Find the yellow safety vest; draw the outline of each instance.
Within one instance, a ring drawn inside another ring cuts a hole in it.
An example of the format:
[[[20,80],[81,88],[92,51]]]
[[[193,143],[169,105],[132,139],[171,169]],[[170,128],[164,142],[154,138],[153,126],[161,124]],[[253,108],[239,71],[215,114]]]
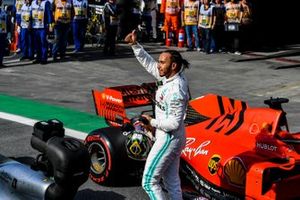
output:
[[[59,22],[64,23],[70,23],[71,21],[71,16],[72,4],[67,0],[68,1],[55,0],[55,8],[54,17],[55,23]]]
[[[197,25],[198,23],[198,17],[199,5],[199,1],[194,1],[186,0],[184,3],[184,21],[185,25]]]
[[[224,6],[226,7],[226,12],[227,22],[239,22],[240,18],[241,11],[241,7],[240,4],[236,4],[228,3]]]
[[[15,6],[16,8],[16,13],[19,14],[20,14],[22,6],[23,6],[24,2],[24,0],[16,0]]]

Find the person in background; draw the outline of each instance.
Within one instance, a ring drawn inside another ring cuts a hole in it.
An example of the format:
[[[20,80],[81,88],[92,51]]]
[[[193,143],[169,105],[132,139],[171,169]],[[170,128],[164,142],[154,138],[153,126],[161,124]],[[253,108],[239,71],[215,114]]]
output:
[[[131,19],[129,25],[130,23],[130,25],[129,29],[132,30],[137,29],[141,23],[142,12],[141,9],[142,1],[144,0],[132,0],[131,13]]]
[[[225,44],[224,40],[226,40],[225,33],[224,21],[225,15],[225,7],[221,0],[215,0],[215,2],[213,10],[213,15],[215,18],[215,20],[212,26],[212,32],[215,43],[215,50],[218,52],[224,52],[225,50]]]
[[[241,50],[242,52],[247,50],[247,49],[251,48],[253,40],[253,13],[251,1],[250,3],[249,0],[241,0],[240,2],[242,9],[243,12],[241,20]]]
[[[117,1],[117,5],[119,12],[119,27],[118,40],[120,41],[124,38],[125,38],[127,34],[131,32],[132,29],[130,29],[130,23],[128,23],[131,19],[131,8],[132,10],[131,2],[133,1],[129,0],[119,0]]]
[[[227,39],[226,41],[228,42],[227,49],[237,55],[241,55],[240,48],[240,27],[241,21],[243,14],[242,7],[238,0],[230,0],[229,2],[225,4],[226,13],[225,16],[225,24]]]
[[[181,10],[182,4],[181,0],[162,0],[160,9],[160,13],[164,14],[164,23],[162,28],[164,32],[165,30],[166,36],[167,38],[171,38],[172,39],[174,44],[176,43],[177,36],[179,31],[181,14]]]
[[[72,17],[72,13],[73,7],[72,0],[54,0],[54,4],[53,8],[54,14],[54,27],[55,43],[54,43],[52,52],[53,60],[55,61],[57,60],[58,52],[60,55],[60,59],[62,59],[65,57],[67,44],[68,40],[68,37],[70,29]]]
[[[19,60],[23,60],[27,59],[32,60],[34,59],[33,44],[32,22],[32,17],[31,0],[25,0],[25,2],[22,6],[20,10],[20,15],[17,15],[17,21],[18,29],[20,29],[20,39],[22,56]]]
[[[198,29],[198,20],[200,3],[199,0],[185,0],[183,5],[182,14],[182,26],[186,27],[185,28],[186,35],[187,39],[187,51],[192,51],[193,49],[193,37],[194,35],[195,46],[197,49],[197,51],[200,51],[200,47]]]
[[[103,14],[104,20],[106,37],[104,45],[103,53],[106,55],[113,55],[115,54],[116,38],[119,22],[117,5],[116,2],[116,0],[107,0],[109,1],[105,3],[103,10],[104,16]]]
[[[211,43],[212,31],[212,26],[214,22],[215,18],[213,16],[213,7],[210,3],[209,0],[204,0],[203,3],[200,8],[199,22],[198,25],[202,34],[202,42],[203,44],[204,52],[208,54],[210,53]]]
[[[146,27],[146,36],[145,40],[148,41],[150,41],[151,36],[152,24],[152,18],[151,13],[153,8],[154,10],[156,6],[155,4],[155,0],[143,0],[141,5],[142,15],[142,22],[144,22]]]
[[[52,55],[53,45],[55,41],[54,40],[55,35],[54,37],[54,31],[50,32],[49,32],[47,36],[48,44],[48,57],[52,57]],[[54,1],[55,0],[48,0],[50,4],[50,10],[53,11]]]
[[[47,0],[34,0],[31,5],[32,13],[32,25],[34,37],[34,48],[36,52],[36,59],[33,63],[47,64],[48,54],[48,46],[47,35],[48,31],[51,32],[53,31],[52,23],[53,19],[50,2]]]
[[[155,43],[157,40],[158,35],[157,34],[157,15],[158,9],[157,0],[153,0],[152,2],[151,13],[151,20],[152,34],[152,38]]]
[[[85,42],[85,36],[87,27],[88,19],[88,1],[86,0],[73,0],[73,2],[74,14],[72,26],[73,25],[72,31],[73,29],[73,36],[75,48],[73,52],[75,53],[82,52],[84,48]]]
[[[15,15],[16,19],[20,18],[21,13],[21,9],[25,3],[25,1],[23,0],[16,0],[15,5],[15,13],[16,11]],[[17,30],[18,34],[18,38],[17,45],[16,53],[19,53],[21,50],[21,39],[20,41],[21,35],[20,35],[21,30],[19,26],[17,25],[19,24],[16,25],[18,29]]]
[[[11,30],[11,25],[12,25],[8,19],[7,15],[6,10],[3,9],[2,5],[3,1],[1,0],[0,1],[0,67],[4,67],[3,60],[4,54],[7,47],[8,43],[7,41],[11,41],[12,33],[8,30]]]
[[[125,41],[131,44],[134,53],[137,59],[144,68],[157,79],[160,83],[156,92],[155,103],[155,118],[149,115],[143,115],[150,123],[142,125],[148,130],[153,130],[155,127],[155,137],[156,139],[151,149],[147,158],[143,174],[142,185],[151,200],[164,199],[183,200],[179,172],[179,165],[181,152],[186,143],[186,138],[184,124],[184,120],[190,95],[189,96],[188,82],[183,71],[189,67],[189,63],[184,59],[177,50],[166,50],[160,54],[158,62],[146,52],[142,46],[137,43],[137,36],[136,31],[134,31],[126,36]],[[165,188],[167,189],[169,198],[165,198],[165,195],[160,184],[162,178]]]

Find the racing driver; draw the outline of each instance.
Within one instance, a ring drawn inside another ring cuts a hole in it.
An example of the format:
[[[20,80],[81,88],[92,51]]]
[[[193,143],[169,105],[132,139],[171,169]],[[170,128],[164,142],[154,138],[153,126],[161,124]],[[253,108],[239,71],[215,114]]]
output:
[[[156,140],[147,158],[143,175],[142,185],[151,200],[158,200],[167,199],[164,194],[160,185],[160,180],[162,179],[171,200],[182,200],[182,194],[179,173],[179,164],[181,152],[185,145],[186,137],[185,138],[184,117],[186,112],[189,96],[188,82],[184,74],[184,69],[189,67],[189,63],[184,59],[183,59],[179,52],[174,50],[167,50],[160,54],[158,62],[155,61],[144,49],[141,45],[137,43],[137,35],[135,30],[126,36],[125,41],[132,45],[133,51],[137,59],[144,68],[157,79],[159,83],[160,83],[156,92],[155,103],[155,119],[148,115],[143,115],[150,123],[148,126],[144,124],[145,127],[151,129],[155,128],[156,130],[155,136]]]

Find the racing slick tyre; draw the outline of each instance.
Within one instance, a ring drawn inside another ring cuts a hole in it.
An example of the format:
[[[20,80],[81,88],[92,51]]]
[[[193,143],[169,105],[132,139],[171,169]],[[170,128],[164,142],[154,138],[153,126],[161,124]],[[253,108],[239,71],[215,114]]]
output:
[[[98,129],[91,132],[87,137],[85,141],[91,158],[90,174],[90,178],[95,182],[99,184],[108,185],[116,185],[116,177],[122,174],[126,174],[126,168],[125,164],[127,165],[128,156],[127,156],[125,148],[125,141],[126,137],[122,134],[120,128],[112,127],[108,127],[106,128]]]

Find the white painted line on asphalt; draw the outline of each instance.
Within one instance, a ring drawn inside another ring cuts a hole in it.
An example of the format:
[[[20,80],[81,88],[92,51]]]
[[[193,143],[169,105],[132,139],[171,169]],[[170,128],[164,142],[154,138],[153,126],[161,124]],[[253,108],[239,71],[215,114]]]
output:
[[[32,126],[37,122],[41,120],[36,120],[20,116],[3,112],[0,112],[0,118],[12,121],[26,125],[31,126]],[[88,133],[86,133],[79,131],[67,128],[65,128],[65,134],[68,136],[73,137],[78,139],[83,140],[86,138],[87,134]]]

